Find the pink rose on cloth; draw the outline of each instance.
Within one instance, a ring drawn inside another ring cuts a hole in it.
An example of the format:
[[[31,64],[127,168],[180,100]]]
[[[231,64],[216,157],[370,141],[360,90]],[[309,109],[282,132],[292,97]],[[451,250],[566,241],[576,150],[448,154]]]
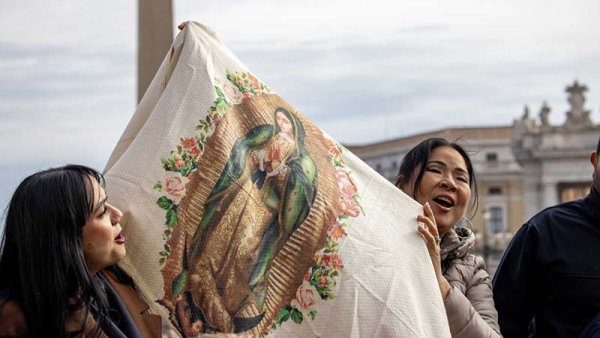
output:
[[[338,221],[336,221],[328,232],[329,236],[335,241],[337,241],[341,239],[345,236],[345,231],[344,229]]]
[[[339,188],[343,193],[346,197],[350,197],[354,196],[357,192],[357,188],[355,183],[353,179],[348,175],[344,169],[337,169],[335,175]]]
[[[303,311],[309,311],[313,309],[317,305],[321,298],[316,288],[305,281],[298,289],[296,293],[296,297],[291,303],[292,306],[299,309]]]
[[[328,277],[324,275],[320,275],[318,279],[318,283],[320,288],[322,289],[326,287],[329,283],[329,279]]]
[[[184,164],[185,166],[185,161],[181,157],[177,156],[174,160],[174,164],[175,168],[181,168]]]
[[[228,101],[234,104],[238,104],[242,102],[243,98],[243,96],[241,92],[240,92],[238,88],[228,81],[224,81],[222,90],[224,94]]]
[[[340,198],[340,208],[344,214],[345,214],[351,217],[355,217],[359,216],[360,212],[360,207],[358,203],[354,198],[346,196],[344,196]]]
[[[187,177],[183,177],[179,172],[166,171],[165,176],[164,184],[163,186],[167,194],[177,205],[186,194],[186,185],[189,181]]]

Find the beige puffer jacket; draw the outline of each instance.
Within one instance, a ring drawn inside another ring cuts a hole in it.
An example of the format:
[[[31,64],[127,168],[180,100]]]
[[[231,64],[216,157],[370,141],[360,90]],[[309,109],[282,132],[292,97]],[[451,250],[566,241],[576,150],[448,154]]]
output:
[[[481,257],[473,255],[470,251],[475,241],[473,232],[466,228],[457,228],[449,230],[442,238],[441,247],[442,272],[452,287],[447,297],[444,301],[451,333],[453,338],[494,338],[501,337],[498,321],[498,315],[494,305],[491,280],[485,268],[485,263]]]

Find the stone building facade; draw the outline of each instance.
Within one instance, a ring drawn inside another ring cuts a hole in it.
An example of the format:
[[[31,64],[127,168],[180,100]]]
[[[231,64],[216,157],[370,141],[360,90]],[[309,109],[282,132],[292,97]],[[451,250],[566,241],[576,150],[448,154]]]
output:
[[[525,217],[529,218],[545,207],[584,196],[588,193],[591,183],[591,177],[592,169],[589,163],[590,152],[596,148],[600,134],[600,125],[594,124],[590,116],[590,111],[584,108],[587,87],[576,82],[566,88],[571,109],[566,114],[565,122],[561,125],[553,126],[548,123],[547,116],[550,112],[550,108],[544,105],[540,112],[540,123],[524,115],[520,120],[515,120],[513,124],[511,143],[511,149],[515,157],[523,169],[522,181],[524,194],[523,198],[527,201],[525,209]]]
[[[565,115],[565,122],[560,125],[550,125],[548,117],[552,109],[544,103],[536,119],[530,117],[527,105],[522,116],[509,125],[457,128],[449,128],[371,144],[346,147],[392,183],[395,179],[402,159],[409,150],[421,141],[431,137],[441,137],[458,141],[468,149],[476,172],[479,194],[479,204],[477,212],[468,214],[471,223],[465,221],[460,225],[473,227],[477,237],[477,251],[486,257],[489,271],[493,274],[501,256],[512,236],[526,220],[544,208],[561,202],[585,196],[589,191],[592,179],[592,169],[589,163],[589,154],[596,148],[600,134],[600,125],[593,123],[590,111],[584,108],[586,87],[575,81],[566,91],[571,108]]]

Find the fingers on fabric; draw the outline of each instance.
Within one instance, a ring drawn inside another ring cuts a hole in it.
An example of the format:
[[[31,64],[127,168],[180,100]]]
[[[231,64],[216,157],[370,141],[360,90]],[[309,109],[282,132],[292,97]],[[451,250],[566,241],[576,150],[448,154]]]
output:
[[[438,233],[437,225],[435,221],[435,217],[431,208],[431,207],[427,201],[424,206],[424,210],[425,216],[429,218],[432,222],[434,232],[433,230],[432,234],[433,232],[436,236]]]
[[[424,206],[424,216],[422,215],[418,215],[417,218],[418,221],[423,223],[429,232],[432,236],[436,236],[438,235],[438,231],[434,216],[432,211],[431,208],[427,202]]]
[[[436,244],[435,238],[434,235],[431,234],[427,227],[421,227],[421,225],[418,229],[418,232],[422,235],[426,242],[428,248],[433,249],[435,248]]]
[[[183,22],[179,24],[178,27],[179,30],[183,30],[186,26],[187,22]]]
[[[423,227],[419,226],[418,230],[427,242],[428,246],[432,247],[438,245],[439,241],[435,239],[439,237],[438,230],[436,225],[434,216],[430,206],[427,202],[424,206],[424,212],[425,216],[421,215],[417,215],[417,220],[422,223],[423,223]]]

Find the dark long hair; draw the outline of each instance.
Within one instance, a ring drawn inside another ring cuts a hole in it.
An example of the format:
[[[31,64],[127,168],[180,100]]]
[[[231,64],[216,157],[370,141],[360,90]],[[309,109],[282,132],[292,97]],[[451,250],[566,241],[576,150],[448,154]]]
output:
[[[0,246],[0,288],[3,292],[0,296],[4,301],[13,300],[21,307],[27,324],[29,337],[69,337],[65,325],[70,315],[79,310],[89,311],[93,299],[96,310],[96,325],[91,336],[98,337],[101,333],[101,328],[106,322],[108,307],[104,290],[99,279],[89,273],[85,262],[82,245],[82,228],[93,212],[94,196],[93,179],[104,187],[104,179],[100,173],[90,168],[77,165],[68,165],[62,167],[45,170],[32,175],[23,180],[17,188],[8,206],[5,225]]]
[[[304,147],[305,135],[305,131],[302,123],[298,118],[283,107],[279,107],[274,111],[275,127],[275,132],[277,133],[281,132],[281,128],[277,122],[277,113],[282,113],[287,117],[291,124],[293,129],[294,141],[296,145],[294,153],[289,156],[288,161],[296,160],[302,155],[306,155],[306,151]]]
[[[396,185],[398,187],[411,180],[416,168],[419,168],[414,184],[413,191],[413,199],[416,199],[417,194],[421,181],[426,169],[426,165],[429,161],[432,151],[437,148],[444,146],[449,147],[457,151],[464,159],[469,177],[469,186],[472,192],[472,200],[473,216],[476,212],[478,207],[478,189],[473,166],[470,158],[466,150],[459,144],[455,141],[449,141],[443,138],[430,138],[421,142],[407,153],[402,160],[396,180]]]

